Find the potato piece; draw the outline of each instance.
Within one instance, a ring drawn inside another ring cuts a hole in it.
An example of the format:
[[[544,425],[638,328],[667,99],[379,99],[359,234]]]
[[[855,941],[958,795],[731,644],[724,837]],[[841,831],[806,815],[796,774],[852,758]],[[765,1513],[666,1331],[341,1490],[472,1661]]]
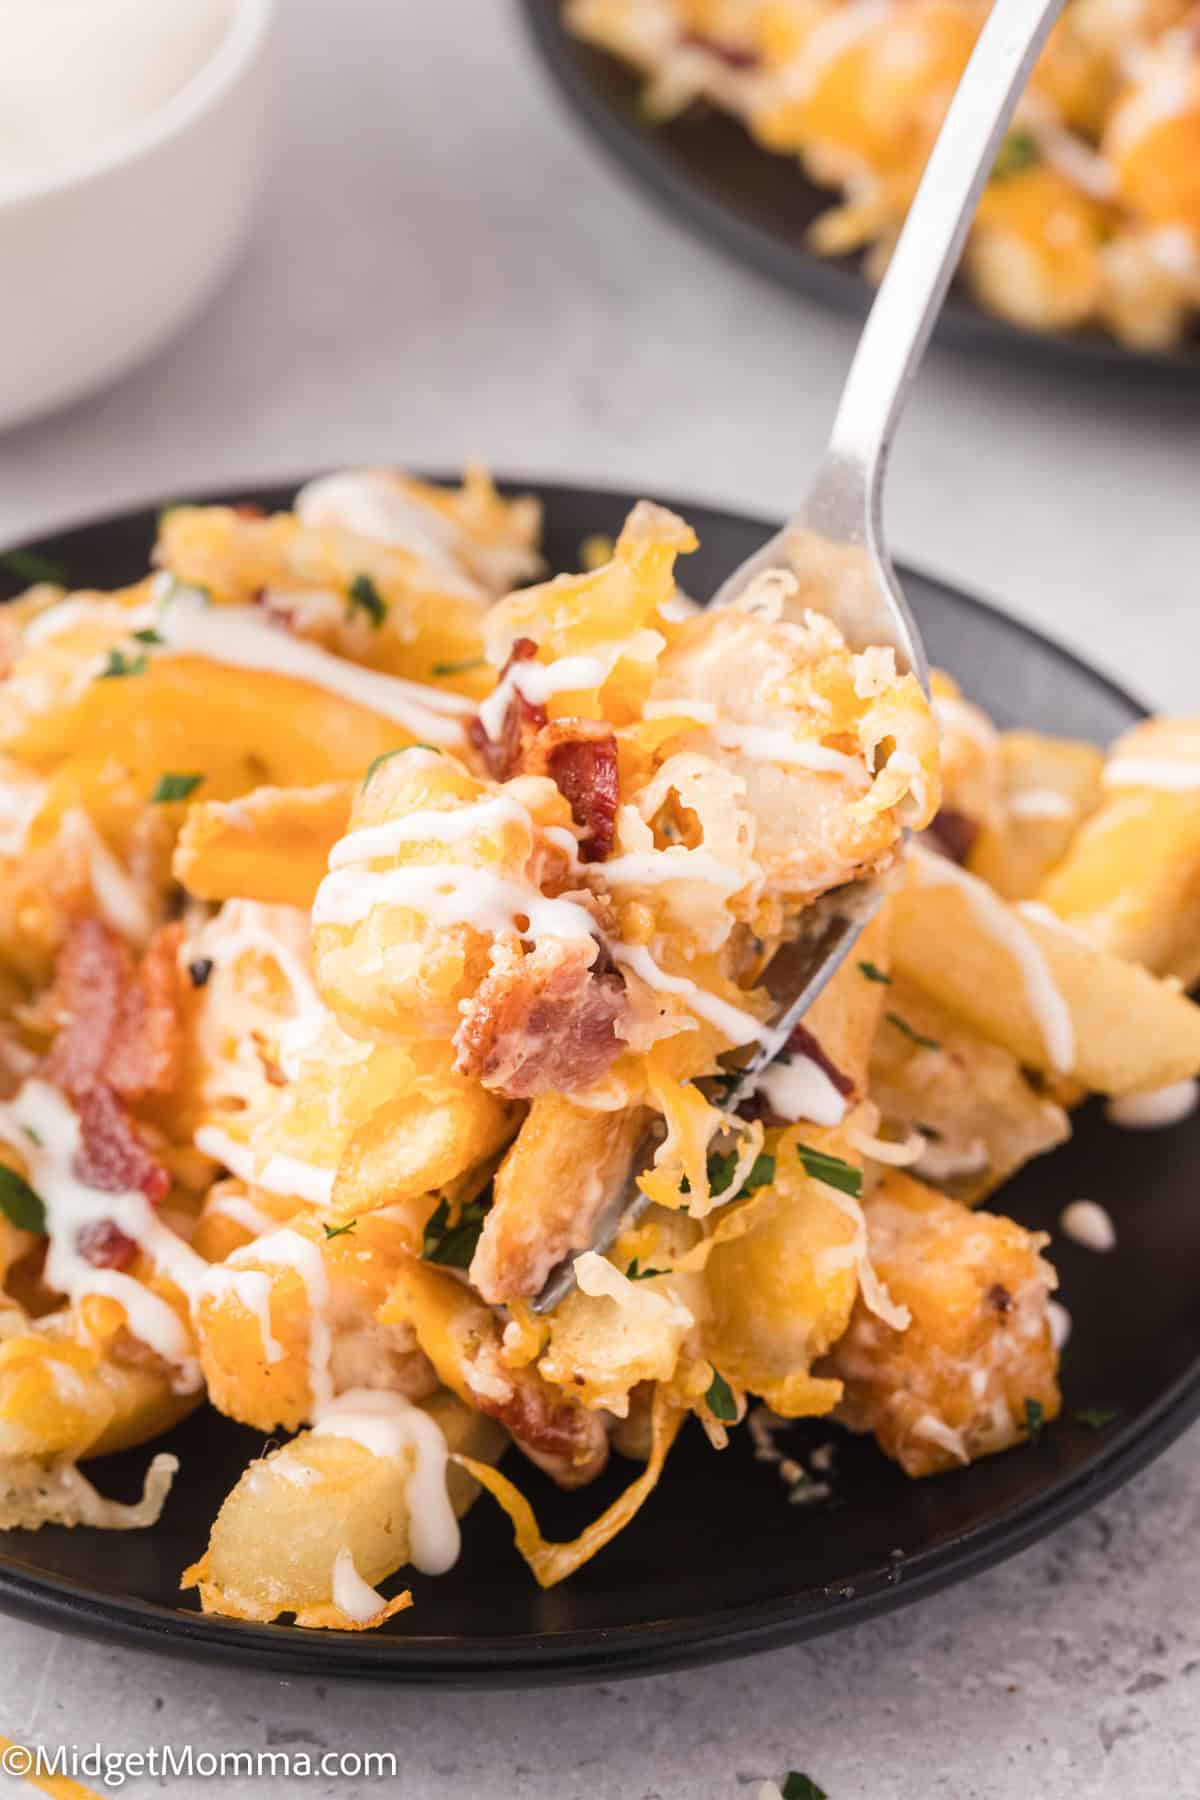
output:
[[[354,1217],[384,1205],[391,1207],[418,1200],[448,1186],[498,1152],[515,1130],[520,1108],[448,1071],[418,1077],[409,1090],[384,1103],[356,1130],[342,1156],[334,1186],[332,1212],[338,1218]]]
[[[1071,1074],[1090,1089],[1113,1095],[1155,1089],[1194,1075],[1200,1067],[1200,1009],[1167,983],[1155,980],[1145,970],[1095,948],[1052,917],[1012,909],[978,879],[920,847],[914,852],[908,886],[894,901],[891,951],[895,969],[970,1024],[980,1035],[1008,1048],[1025,1065],[1048,1073]]]
[[[901,1134],[915,1126],[930,1140],[924,1157],[912,1171],[970,1205],[979,1201],[1027,1161],[1066,1140],[1071,1127],[1064,1109],[1037,1091],[1010,1050],[986,1041],[964,1026],[959,1018],[919,989],[894,976],[888,995],[888,1017],[879,1030],[871,1058],[870,1091],[886,1122]]]
[[[337,1435],[337,1409],[320,1432],[308,1431],[249,1466],[218,1512],[205,1555],[183,1573],[181,1587],[198,1586],[204,1612],[268,1622],[287,1611],[303,1626],[358,1629],[375,1627],[411,1601],[405,1594],[365,1616],[348,1614],[338,1605],[334,1571],[340,1555],[348,1553],[355,1574],[372,1587],[413,1560],[412,1482],[417,1466],[416,1449],[405,1444],[404,1405],[398,1407],[399,1428],[394,1435],[379,1408],[397,1397],[372,1393],[343,1399],[375,1406],[378,1428],[367,1432],[375,1449],[351,1436]],[[448,1450],[490,1464],[499,1457],[507,1440],[501,1428],[443,1392],[426,1399],[421,1408],[440,1428]],[[476,1482],[452,1461],[445,1468],[446,1491],[455,1517],[462,1517],[479,1492]]]
[[[864,968],[886,975],[890,964],[890,907],[886,904],[861,934],[851,957],[844,962],[804,1015],[803,1028],[815,1038],[825,1057],[851,1086],[851,1098],[857,1102],[867,1095],[872,1050],[888,995],[887,984],[871,978]]]
[[[646,1108],[634,1108],[615,1113],[584,1110],[557,1094],[537,1097],[495,1177],[493,1205],[487,1216],[470,1269],[471,1282],[484,1299],[496,1305],[537,1295],[554,1266],[569,1252],[585,1250],[592,1241],[596,1221],[614,1195],[627,1184],[634,1154],[650,1120]]]
[[[1099,804],[1103,753],[1091,745],[1019,730],[1003,733],[999,741],[1003,816],[997,824],[984,826],[967,856],[967,867],[1008,900],[1035,898],[1045,878],[1067,851],[1078,828]]]
[[[871,1256],[890,1293],[912,1313],[907,1330],[896,1331],[857,1303],[849,1329],[824,1364],[824,1372],[846,1384],[836,1417],[855,1431],[873,1431],[882,1449],[912,1477],[935,1473],[1019,1443],[1038,1419],[1052,1420],[1060,1410],[1057,1361],[1048,1318],[1048,1299],[1057,1283],[1053,1268],[1038,1254],[1048,1239],[994,1214],[973,1212],[896,1171],[888,1172],[865,1204]]]
[[[312,788],[259,787],[238,801],[194,803],[189,809],[174,854],[173,871],[176,879],[196,897],[212,901],[236,898],[310,908],[327,867],[330,850],[347,828],[354,792],[351,783],[328,783]]]
[[[61,1336],[44,1327],[40,1332],[9,1336],[0,1343],[0,1459],[82,1458],[103,1455],[142,1444],[170,1428],[198,1406],[201,1395],[173,1393],[165,1373],[153,1367],[126,1363],[70,1335],[72,1316],[63,1314]]]
[[[716,1244],[704,1269],[709,1311],[703,1332],[704,1353],[726,1380],[738,1388],[758,1393],[773,1409],[788,1418],[828,1413],[840,1397],[840,1383],[812,1375],[812,1365],[845,1331],[858,1288],[855,1247],[858,1231],[856,1201],[807,1175],[797,1149],[801,1142],[857,1164],[859,1160],[837,1132],[804,1127],[767,1135],[775,1161],[774,1181],[744,1204],[753,1222],[741,1236]]]
[[[564,1488],[585,1485],[601,1471],[607,1459],[608,1441],[602,1418],[558,1393],[531,1367],[510,1368],[504,1360],[500,1325],[491,1309],[455,1275],[413,1257],[401,1263],[392,1293],[378,1314],[381,1322],[411,1323],[440,1380],[466,1403],[502,1423],[525,1454]]]
[[[1200,722],[1157,719],[1133,729],[1115,745],[1107,768],[1105,802],[1078,834],[1064,859],[1045,881],[1039,897],[1059,916],[1102,949],[1191,986],[1200,975],[1200,785],[1188,786],[1200,755]]]

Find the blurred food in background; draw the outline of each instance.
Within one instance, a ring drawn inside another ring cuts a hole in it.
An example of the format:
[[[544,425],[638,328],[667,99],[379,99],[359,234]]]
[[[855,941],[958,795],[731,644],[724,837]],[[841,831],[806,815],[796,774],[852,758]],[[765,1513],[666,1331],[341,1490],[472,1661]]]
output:
[[[997,160],[964,256],[964,276],[983,306],[1022,327],[1047,330],[1099,325],[1137,349],[1162,349],[1189,333],[1200,298],[1200,16],[1182,0],[1072,0],[1048,43]],[[987,11],[982,0],[568,0],[565,17],[573,31],[631,62],[647,76],[646,107],[652,117],[665,120],[701,100],[737,116],[765,150],[799,158],[808,177],[841,196],[812,227],[813,246],[831,257],[865,249],[872,275],[885,265],[944,114]]]

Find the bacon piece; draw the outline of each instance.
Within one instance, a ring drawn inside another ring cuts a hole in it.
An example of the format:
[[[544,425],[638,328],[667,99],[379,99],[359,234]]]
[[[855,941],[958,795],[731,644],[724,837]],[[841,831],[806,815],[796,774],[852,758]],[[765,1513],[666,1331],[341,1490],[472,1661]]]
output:
[[[467,738],[480,755],[489,773],[497,780],[506,780],[521,769],[527,752],[538,731],[548,722],[545,707],[530,702],[515,689],[510,694],[499,737],[492,740],[477,715],[467,724]],[[497,684],[502,683],[515,664],[536,658],[538,646],[533,640],[520,636],[513,643],[507,660],[500,673]]]
[[[46,1062],[47,1077],[74,1099],[100,1081],[127,1100],[170,1091],[176,1079],[182,1046],[181,989],[177,957],[184,927],[177,922],[155,933],[139,968],[125,943],[100,921],[89,916],[73,922],[58,962],[50,998],[50,1012],[62,1021]]]
[[[680,35],[680,46],[700,49],[720,61],[727,67],[735,71],[750,72],[760,67],[760,58],[754,50],[713,38],[699,31],[687,31]]]
[[[926,834],[932,841],[932,848],[961,866],[965,863],[979,833],[979,822],[966,813],[952,808],[941,807],[927,828]]]
[[[76,1249],[79,1255],[93,1267],[124,1269],[131,1263],[137,1251],[137,1244],[112,1220],[96,1221],[82,1227],[76,1237]]]
[[[533,1369],[510,1370],[501,1361],[496,1344],[488,1341],[481,1343],[472,1361],[466,1365],[465,1380],[474,1406],[506,1427],[524,1454],[565,1490],[587,1485],[604,1468],[608,1453],[608,1439],[601,1416],[559,1396]]]
[[[165,1196],[171,1183],[168,1171],[157,1161],[138,1134],[124,1106],[112,1089],[98,1082],[74,1098],[80,1125],[80,1144],[74,1160],[74,1171],[81,1181],[102,1192],[123,1193],[136,1189],[157,1205]]]
[[[491,970],[479,987],[453,1039],[457,1071],[478,1078],[484,1086],[512,1098],[528,1098],[541,1093],[577,1091],[600,1078],[622,1050],[616,1028],[626,1005],[624,981],[615,973],[597,973],[588,944],[546,938],[531,951],[496,952]]]
[[[612,852],[619,795],[619,777],[616,737],[611,727],[593,720],[569,719],[551,722],[540,730],[526,758],[527,771],[549,775],[569,803],[575,823],[586,833],[578,847],[583,862],[604,861]]]

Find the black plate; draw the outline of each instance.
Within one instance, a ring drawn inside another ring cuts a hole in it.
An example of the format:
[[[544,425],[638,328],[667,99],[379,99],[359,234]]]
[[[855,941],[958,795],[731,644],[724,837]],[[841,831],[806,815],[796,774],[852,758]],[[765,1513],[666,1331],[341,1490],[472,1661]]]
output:
[[[738,121],[712,108],[696,106],[671,121],[649,123],[639,103],[643,80],[622,61],[568,33],[562,22],[563,0],[521,0],[534,42],[568,105],[627,172],[675,218],[732,256],[798,293],[852,313],[865,314],[874,294],[857,256],[819,257],[805,240],[809,226],[837,197],[809,180],[795,159],[762,150]],[[1200,334],[1194,333],[1180,349],[1160,352],[1132,350],[1101,330],[1036,332],[1010,323],[982,309],[957,285],[945,304],[935,332],[936,341],[962,349],[1114,373],[1200,377]]]
[[[1200,1211],[1194,1203],[1200,1160],[1200,1117],[1162,1133],[1120,1134],[1094,1105],[1082,1111],[1071,1143],[1031,1167],[1005,1190],[1002,1205],[1025,1223],[1052,1230],[1063,1203],[1083,1195],[1105,1202],[1118,1224],[1120,1252],[1103,1258],[1056,1237],[1053,1251],[1076,1328],[1065,1361],[1066,1415],[1038,1442],[937,1480],[911,1483],[869,1443],[838,1435],[835,1501],[810,1509],[790,1508],[773,1470],[753,1461],[745,1431],[719,1456],[693,1426],[683,1433],[662,1483],[631,1528],[562,1589],[541,1593],[514,1551],[507,1523],[487,1497],[469,1515],[461,1563],[446,1579],[413,1581],[417,1605],[376,1635],[321,1633],[203,1618],[177,1589],[179,1570],[201,1553],[214,1512],[263,1438],[206,1411],[161,1441],[179,1452],[184,1469],[158,1527],[149,1533],[107,1534],[49,1528],[0,1538],[0,1604],[70,1630],[290,1671],[423,1682],[504,1684],[652,1671],[812,1636],[906,1602],[1014,1552],[1101,1497],[1162,1450],[1200,1410]],[[1143,713],[1137,702],[1066,652],[992,609],[910,570],[904,582],[930,649],[1005,726],[1023,723],[1106,742]],[[156,515],[149,509],[65,531],[34,546],[80,583],[114,587],[145,571]],[[576,567],[583,537],[616,531],[631,501],[623,494],[544,486],[547,554],[554,568]],[[686,565],[686,586],[706,594],[769,532],[763,522],[683,503],[704,547]],[[582,1495],[564,1497],[528,1468],[520,1476],[551,1536],[570,1536],[629,1476],[624,1464]],[[91,1465],[101,1490],[126,1498],[138,1489],[147,1449]],[[1070,1419],[1075,1408],[1119,1405],[1121,1420],[1098,1432]],[[825,1441],[836,1429],[819,1423],[795,1428],[797,1445]],[[290,505],[292,487],[247,494],[271,509]]]

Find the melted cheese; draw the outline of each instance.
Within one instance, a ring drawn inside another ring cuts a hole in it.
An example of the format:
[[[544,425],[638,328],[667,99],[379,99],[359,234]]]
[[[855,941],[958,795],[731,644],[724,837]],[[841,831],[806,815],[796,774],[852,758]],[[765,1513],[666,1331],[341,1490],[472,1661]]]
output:
[[[655,1326],[672,1326],[688,1330],[696,1323],[693,1314],[673,1293],[653,1291],[647,1283],[634,1283],[598,1252],[588,1251],[575,1257],[573,1265],[577,1286],[583,1294],[596,1298],[603,1297],[612,1301],[633,1321],[639,1320]]]

